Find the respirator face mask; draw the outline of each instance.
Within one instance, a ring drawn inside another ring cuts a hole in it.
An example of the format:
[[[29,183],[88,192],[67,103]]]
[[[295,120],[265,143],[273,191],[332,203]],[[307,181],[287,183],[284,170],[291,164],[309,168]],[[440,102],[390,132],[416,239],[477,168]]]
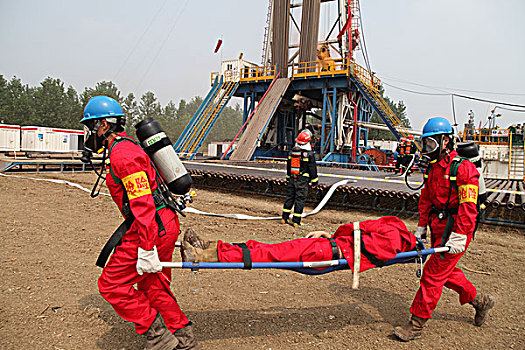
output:
[[[84,146],[86,150],[93,152],[97,152],[103,147],[104,135],[98,137],[97,131],[101,124],[101,120],[87,120],[84,125]]]
[[[441,149],[442,135],[438,135],[438,137],[431,137],[433,136],[426,137],[422,139],[422,148],[421,152],[422,156],[424,156],[428,157],[430,161],[433,161],[438,159],[440,154],[441,154]]]

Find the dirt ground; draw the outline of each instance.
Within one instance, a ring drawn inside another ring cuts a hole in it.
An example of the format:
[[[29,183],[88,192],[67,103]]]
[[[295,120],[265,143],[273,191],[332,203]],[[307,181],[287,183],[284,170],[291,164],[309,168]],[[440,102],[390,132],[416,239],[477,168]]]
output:
[[[421,339],[408,344],[398,342],[391,335],[392,327],[406,322],[410,304],[418,287],[414,264],[400,265],[367,271],[361,275],[361,289],[351,290],[351,272],[341,271],[314,277],[283,270],[231,271],[201,271],[196,280],[190,270],[175,271],[171,287],[183,309],[194,323],[202,349],[413,349],[482,349],[525,348],[524,289],[525,235],[517,230],[486,225],[479,230],[468,252],[460,262],[460,266],[491,273],[489,275],[466,272],[468,278],[481,290],[495,296],[497,303],[485,325],[479,329],[472,324],[473,309],[470,305],[460,306],[456,293],[446,289]],[[98,294],[96,282],[101,270],[94,264],[102,245],[122,220],[110,197],[89,198],[89,194],[68,185],[0,176],[0,238],[3,242],[0,259],[1,292],[0,297],[0,349],[141,349],[145,338],[135,335],[133,325],[122,320]],[[342,223],[376,217],[374,213],[325,210],[303,220],[308,226],[298,229],[272,221],[243,221],[190,214],[181,220],[183,229],[190,227],[213,238],[236,242],[252,239],[274,242],[301,237],[308,231],[321,229],[333,232]],[[204,211],[272,216],[279,215],[282,203],[274,199],[245,197],[196,189],[199,193],[193,206]],[[84,174],[27,175],[66,179],[91,188],[95,176]],[[416,218],[403,218],[409,228],[416,229]],[[192,292],[191,283],[201,289]],[[174,260],[181,260],[176,249]]]

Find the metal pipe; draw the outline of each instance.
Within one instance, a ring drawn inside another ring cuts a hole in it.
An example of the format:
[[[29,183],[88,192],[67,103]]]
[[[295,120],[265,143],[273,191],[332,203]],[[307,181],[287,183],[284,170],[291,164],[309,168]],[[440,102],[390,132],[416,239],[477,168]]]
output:
[[[516,195],[515,191],[517,190],[517,183],[516,181],[512,181],[512,191],[514,191],[514,193],[511,193],[508,200],[506,204],[506,207],[510,210],[514,209],[515,205],[515,201]]]
[[[500,193],[499,193],[495,200],[491,203],[494,208],[498,208],[502,203],[501,203],[503,200],[506,194],[506,192],[502,192]],[[507,181],[506,185],[501,189],[503,190],[507,190],[509,189],[511,185],[511,181]]]

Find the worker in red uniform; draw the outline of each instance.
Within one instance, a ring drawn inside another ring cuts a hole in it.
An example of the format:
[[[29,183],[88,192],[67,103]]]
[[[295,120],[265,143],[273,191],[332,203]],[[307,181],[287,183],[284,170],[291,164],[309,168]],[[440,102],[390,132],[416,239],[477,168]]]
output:
[[[81,121],[86,133],[85,146],[88,151],[97,151],[105,148],[109,154],[109,162],[106,174],[107,186],[112,197],[126,220],[116,232],[123,231],[120,242],[110,240],[108,254],[116,246],[98,281],[99,290],[103,298],[110,303],[117,313],[126,321],[133,322],[137,333],[146,336],[147,349],[163,350],[180,349],[199,349],[192,330],[192,324],[180,308],[170,289],[171,269],[162,269],[160,261],[170,261],[180,231],[178,217],[172,210],[166,207],[159,190],[156,172],[142,147],[123,132],[125,121],[122,108],[116,100],[105,96],[95,96],[89,100],[84,110],[84,116]],[[106,255],[101,265],[104,266]]]
[[[221,241],[209,241],[201,237],[190,228],[185,233],[181,252],[184,261],[197,262],[250,262],[294,262],[323,261],[343,258],[347,260],[351,269],[353,269],[354,249],[354,223],[348,223],[339,227],[333,235],[323,231],[310,232],[306,237],[274,244],[268,244],[251,240],[244,243],[231,244]],[[359,228],[361,232],[361,255],[360,271],[383,266],[387,260],[394,258],[398,253],[413,250],[417,241],[415,235],[410,232],[398,217],[388,216],[375,220],[367,220],[359,223]]]
[[[308,194],[308,188],[310,183],[317,184],[318,180],[315,157],[310,143],[311,139],[311,132],[306,128],[304,131],[300,132],[295,140],[297,142],[290,152],[287,161],[287,173],[286,177],[288,181],[286,191],[286,198],[283,206],[282,219],[282,223],[287,224],[293,207],[292,225],[295,227],[301,226],[301,220],[304,207]]]
[[[420,287],[410,309],[411,317],[407,325],[394,328],[394,333],[401,341],[409,341],[420,337],[425,323],[430,318],[441,296],[444,286],[458,292],[460,304],[470,303],[475,309],[474,325],[480,326],[484,323],[488,312],[495,304],[494,298],[490,295],[479,293],[473,285],[465,276],[461,269],[456,266],[471,242],[476,226],[479,173],[474,164],[467,160],[461,162],[457,168],[456,184],[457,190],[451,184],[449,178],[452,163],[458,155],[454,148],[454,139],[453,128],[446,118],[434,117],[428,120],[423,129],[422,140],[422,157],[430,163],[427,168],[425,184],[421,192],[419,203],[419,222],[416,236],[426,237],[427,226],[430,227],[432,247],[449,247],[448,253],[432,255],[426,263],[420,283]]]
[[[403,165],[404,167],[405,157],[406,137],[401,137],[399,143],[398,142],[397,153],[398,153],[396,163],[396,170],[398,170],[400,174],[403,174],[404,170]]]

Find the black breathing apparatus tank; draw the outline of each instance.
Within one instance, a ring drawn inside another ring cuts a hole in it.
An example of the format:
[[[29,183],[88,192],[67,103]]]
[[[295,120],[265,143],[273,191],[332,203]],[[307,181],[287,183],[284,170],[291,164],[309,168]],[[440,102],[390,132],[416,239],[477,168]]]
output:
[[[482,159],[479,153],[478,146],[474,142],[470,141],[471,142],[463,142],[457,144],[457,152],[460,157],[465,158],[472,162],[476,167],[480,174],[479,181],[479,191],[478,189],[479,201],[480,203],[484,203],[487,196],[485,184],[483,176],[483,170]]]
[[[162,177],[166,182],[169,189],[172,193],[179,195],[183,195],[189,192],[192,184],[192,179],[177,155],[170,140],[163,130],[159,123],[152,118],[148,118],[135,125],[137,137],[146,153],[151,159]]]

